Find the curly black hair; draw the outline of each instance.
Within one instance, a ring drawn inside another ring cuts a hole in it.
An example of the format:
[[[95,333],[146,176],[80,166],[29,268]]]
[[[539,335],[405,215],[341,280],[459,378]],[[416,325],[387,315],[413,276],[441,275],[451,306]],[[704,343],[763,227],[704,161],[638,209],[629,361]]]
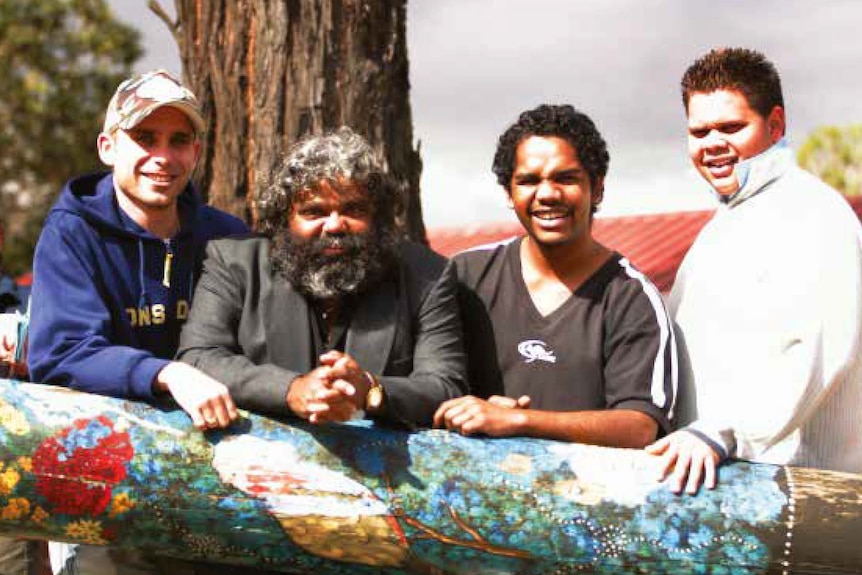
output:
[[[750,49],[737,47],[723,47],[714,49],[697,59],[686,71],[681,81],[681,88],[683,104],[687,111],[691,95],[695,93],[708,93],[720,90],[737,90],[746,98],[748,104],[765,119],[777,105],[784,108],[784,103],[780,79],[777,69],[762,53]]]
[[[517,122],[510,126],[499,138],[492,169],[496,176],[499,184],[509,191],[514,170],[517,149],[521,142],[532,136],[551,137],[558,137],[566,140],[576,151],[581,164],[589,176],[592,185],[607,174],[610,159],[606,143],[593,122],[587,115],[577,110],[572,105],[551,105],[543,104],[534,109],[521,113]]]

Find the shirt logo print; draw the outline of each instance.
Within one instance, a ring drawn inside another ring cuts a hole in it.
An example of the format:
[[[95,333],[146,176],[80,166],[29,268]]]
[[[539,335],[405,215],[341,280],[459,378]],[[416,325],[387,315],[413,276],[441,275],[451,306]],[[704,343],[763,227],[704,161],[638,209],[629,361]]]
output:
[[[538,340],[525,340],[518,344],[518,352],[526,359],[525,363],[531,363],[537,360],[544,361],[550,363],[555,363],[556,359],[553,350],[549,349],[545,342]]]

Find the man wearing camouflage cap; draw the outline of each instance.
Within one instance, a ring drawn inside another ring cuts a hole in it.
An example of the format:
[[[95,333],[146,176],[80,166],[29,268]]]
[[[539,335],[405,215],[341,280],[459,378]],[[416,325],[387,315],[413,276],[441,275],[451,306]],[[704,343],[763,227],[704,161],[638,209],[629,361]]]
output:
[[[170,396],[187,412],[198,429],[226,427],[238,416],[226,386],[190,366],[171,361],[177,347],[180,329],[187,317],[206,242],[212,238],[248,232],[241,220],[202,204],[189,180],[200,154],[200,136],[206,127],[196,97],[168,72],[161,70],[139,75],[121,83],[109,104],[103,130],[97,139],[98,156],[112,171],[85,175],[68,182],[47,218],[35,252],[29,361],[32,380],[117,397],[151,401]],[[142,572],[117,568],[118,573]]]

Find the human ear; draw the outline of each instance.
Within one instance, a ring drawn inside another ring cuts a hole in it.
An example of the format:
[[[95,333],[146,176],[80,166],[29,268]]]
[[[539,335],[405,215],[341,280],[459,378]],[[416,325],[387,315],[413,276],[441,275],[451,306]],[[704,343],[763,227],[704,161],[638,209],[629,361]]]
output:
[[[116,144],[113,136],[112,136],[103,132],[99,134],[97,141],[97,149],[100,160],[106,165],[111,167],[114,165],[116,153]]]
[[[591,206],[597,209],[603,200],[604,190],[604,177],[597,177],[596,182],[592,185],[591,194]]]
[[[786,126],[786,121],[784,109],[780,106],[774,106],[767,119],[767,124],[770,135],[770,139],[773,144],[777,142],[784,137]]]

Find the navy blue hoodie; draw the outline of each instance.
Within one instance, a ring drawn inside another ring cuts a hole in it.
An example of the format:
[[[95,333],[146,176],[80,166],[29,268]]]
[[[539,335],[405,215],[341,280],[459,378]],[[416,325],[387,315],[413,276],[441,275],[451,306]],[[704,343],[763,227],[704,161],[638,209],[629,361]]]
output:
[[[177,348],[180,329],[186,318],[208,239],[248,232],[243,221],[201,203],[190,184],[178,198],[181,225],[179,233],[168,242],[152,235],[129,218],[117,205],[111,172],[82,176],[67,183],[45,222],[35,253],[28,368],[34,381],[67,386],[94,393],[125,398],[153,399],[152,382],[159,371],[169,362]]]

